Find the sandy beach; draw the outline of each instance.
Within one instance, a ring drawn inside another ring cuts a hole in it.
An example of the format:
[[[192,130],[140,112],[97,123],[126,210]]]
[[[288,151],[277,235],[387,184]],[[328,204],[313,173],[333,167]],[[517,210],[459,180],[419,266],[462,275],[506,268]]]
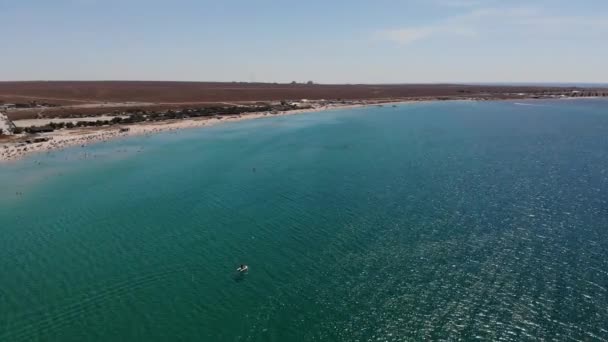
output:
[[[52,132],[35,135],[32,139],[41,138],[46,141],[27,143],[20,139],[10,139],[0,140],[0,163],[17,160],[33,153],[41,153],[73,146],[81,146],[123,137],[152,134],[168,131],[211,126],[227,122],[232,122],[270,117],[293,115],[337,109],[345,109],[372,106],[388,106],[437,101],[436,99],[418,100],[378,100],[355,104],[350,103],[342,104],[333,104],[316,107],[274,112],[258,112],[229,116],[201,117],[185,119],[180,119],[109,126],[65,129],[56,130]],[[459,102],[479,101],[479,99],[452,99]],[[561,100],[568,99],[573,100],[594,98],[596,97],[586,97],[584,98],[561,98]],[[73,121],[75,119],[53,119],[53,121]],[[19,120],[30,122],[41,121],[37,120]],[[106,119],[111,117],[101,117]]]
[[[53,132],[40,134],[35,138],[49,138],[45,141],[29,143],[7,140],[0,143],[0,163],[17,160],[27,155],[46,152],[73,146],[82,146],[118,138],[131,136],[152,134],[169,131],[218,125],[222,123],[256,119],[260,118],[282,116],[324,111],[334,109],[345,109],[376,105],[377,103],[345,105],[333,105],[315,108],[290,110],[275,113],[265,112],[253,113],[244,115],[226,116],[219,118],[197,118],[173,120],[148,123],[150,122],[104,127],[98,127],[57,130]],[[382,105],[392,105],[398,103],[405,103],[409,101],[382,103]]]

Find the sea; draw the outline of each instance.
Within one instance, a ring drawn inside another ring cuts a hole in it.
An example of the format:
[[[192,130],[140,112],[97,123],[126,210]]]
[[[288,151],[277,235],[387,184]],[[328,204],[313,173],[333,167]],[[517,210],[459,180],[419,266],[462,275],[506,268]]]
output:
[[[129,138],[31,155],[20,161],[0,164],[0,341],[440,341],[608,341],[608,100],[591,99],[481,102],[438,102],[377,106],[259,119]],[[235,271],[242,263],[250,266],[247,274]]]

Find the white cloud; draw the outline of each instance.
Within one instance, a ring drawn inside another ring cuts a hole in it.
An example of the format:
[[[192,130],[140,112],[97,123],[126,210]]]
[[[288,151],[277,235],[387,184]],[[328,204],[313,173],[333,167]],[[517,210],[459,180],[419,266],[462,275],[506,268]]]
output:
[[[404,28],[390,29],[378,31],[376,34],[377,39],[391,41],[403,45],[408,45],[423,40],[429,39],[435,36],[466,36],[471,37],[477,35],[476,31],[468,27],[452,25],[447,24],[445,25],[440,25],[424,27]]]
[[[376,39],[389,41],[403,45],[418,43],[425,40],[447,38],[454,38],[489,37],[493,38],[510,37],[526,39],[558,39],[565,38],[572,39],[578,37],[582,38],[599,37],[608,33],[608,15],[600,14],[593,16],[576,16],[554,15],[548,14],[539,8],[531,7],[510,7],[503,8],[495,7],[493,8],[473,8],[466,14],[445,19],[430,25],[413,27],[391,28],[377,31],[375,35]],[[455,0],[455,3],[470,4],[474,7],[477,1]],[[446,0],[449,4],[452,0]]]
[[[487,5],[489,1],[487,0],[435,0],[436,4],[441,6],[456,7],[476,7],[482,5]]]
[[[429,37],[434,34],[434,28],[405,28],[403,29],[390,29],[381,31],[377,33],[378,38],[395,42],[401,44],[409,44]]]

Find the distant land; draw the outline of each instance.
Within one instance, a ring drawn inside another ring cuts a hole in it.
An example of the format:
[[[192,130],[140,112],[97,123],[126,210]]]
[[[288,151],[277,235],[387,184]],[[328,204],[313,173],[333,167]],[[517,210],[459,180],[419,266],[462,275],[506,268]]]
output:
[[[32,81],[28,82],[0,82],[0,161],[18,159],[26,154],[107,140],[119,136],[149,134],[167,130],[206,126],[228,121],[235,121],[275,115],[286,115],[337,108],[368,106],[394,106],[398,103],[424,101],[467,100],[471,101],[553,99],[600,97],[608,97],[608,87],[591,87],[540,85],[395,84],[316,84],[312,82],[281,84],[276,83],[127,81]]]
[[[596,86],[588,87],[548,85],[468,84],[327,84],[299,83],[283,84],[275,83],[211,82],[127,81],[28,81],[26,82],[0,82],[0,107],[4,104],[20,104],[20,110],[7,112],[10,119],[19,119],[40,117],[40,108],[45,108],[43,117],[56,117],[76,115],[100,115],[112,110],[122,110],[126,107],[160,106],[160,109],[177,109],[200,105],[223,105],[247,102],[293,100],[427,100],[464,99],[468,98],[483,99],[501,99],[555,95],[569,96],[574,95],[600,96],[608,94],[608,87]],[[34,104],[31,110],[26,110],[29,104]]]
[[[510,86],[525,86],[548,87],[566,87],[589,88],[608,88],[608,83],[593,83],[571,82],[563,82],[559,83],[551,82],[473,82],[471,83],[467,83],[465,84],[478,85],[487,85]]]

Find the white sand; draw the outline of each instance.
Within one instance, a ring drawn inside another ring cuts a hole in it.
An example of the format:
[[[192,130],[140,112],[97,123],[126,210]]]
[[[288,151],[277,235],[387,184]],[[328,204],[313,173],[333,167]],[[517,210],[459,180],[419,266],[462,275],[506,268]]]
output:
[[[82,146],[119,137],[150,134],[180,129],[210,126],[225,122],[232,122],[260,118],[299,114],[338,108],[350,108],[361,107],[366,105],[334,105],[318,108],[293,110],[274,114],[267,112],[253,113],[235,116],[224,116],[220,119],[214,118],[202,118],[182,119],[148,123],[148,122],[129,125],[102,127],[95,127],[79,129],[64,129],[36,136],[50,138],[49,141],[28,144],[11,141],[4,143],[0,142],[0,162],[4,162],[18,159],[28,154],[37,153],[73,146]],[[129,128],[128,132],[121,132],[120,128]],[[385,103],[382,105],[388,105],[393,103]]]
[[[12,132],[12,129],[15,127],[12,127],[11,122],[8,118],[4,113],[0,112],[0,131],[3,132],[5,133],[3,134],[11,134],[7,132]]]

